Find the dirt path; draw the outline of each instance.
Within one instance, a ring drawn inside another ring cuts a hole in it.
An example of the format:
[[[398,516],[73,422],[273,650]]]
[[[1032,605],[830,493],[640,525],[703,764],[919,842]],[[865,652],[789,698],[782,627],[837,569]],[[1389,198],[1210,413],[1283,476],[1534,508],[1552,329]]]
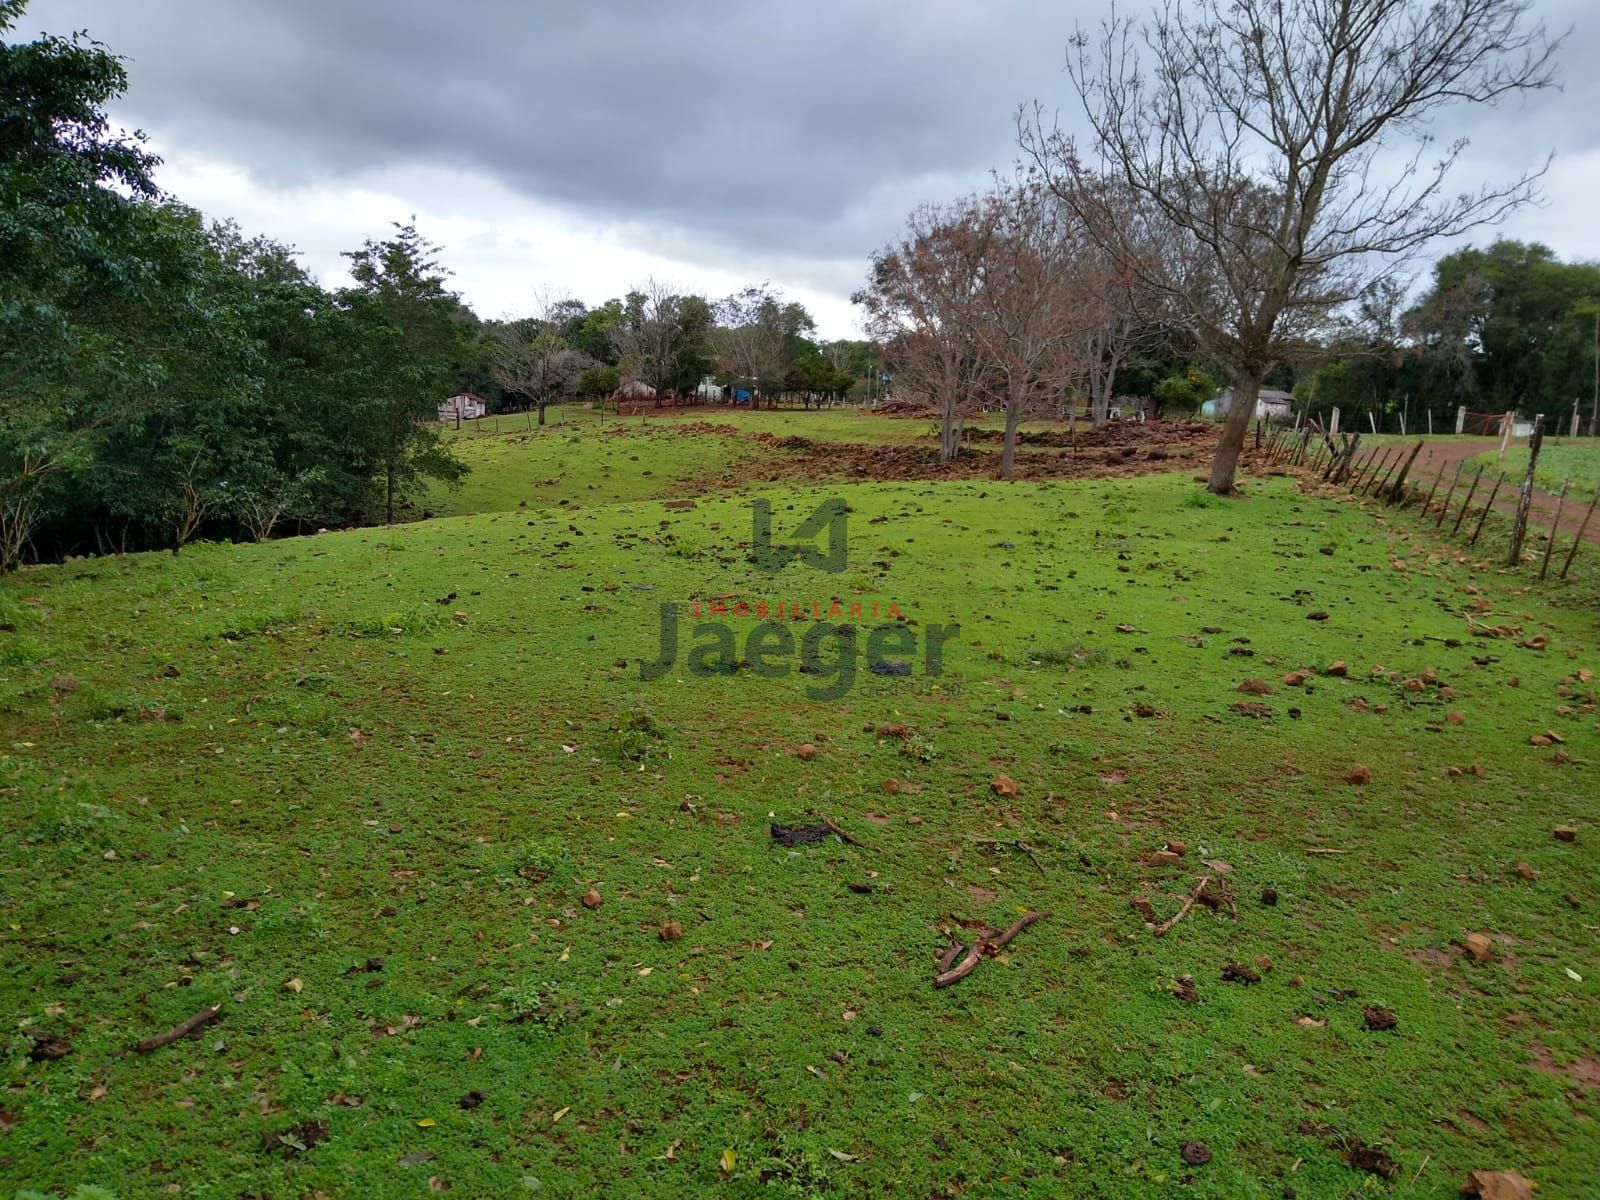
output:
[[[1443,495],[1455,475],[1457,464],[1485,451],[1497,449],[1497,440],[1490,438],[1463,438],[1426,443],[1411,473],[1424,493],[1433,486],[1436,477],[1443,476],[1438,495]],[[1530,506],[1529,541],[1542,543],[1550,528],[1557,504],[1556,496],[1535,485]],[[1589,504],[1588,498],[1570,494],[1561,514],[1559,532],[1567,537],[1576,535]],[[1495,499],[1494,509],[1509,516],[1514,515],[1521,476],[1508,474]],[[1499,472],[1492,464],[1485,472],[1472,503],[1477,510],[1492,491]],[[1451,506],[1453,513],[1465,497],[1477,468],[1464,468]],[[1585,531],[1585,541],[1600,545],[1600,508]],[[1514,439],[1511,445],[1526,445],[1526,439]]]

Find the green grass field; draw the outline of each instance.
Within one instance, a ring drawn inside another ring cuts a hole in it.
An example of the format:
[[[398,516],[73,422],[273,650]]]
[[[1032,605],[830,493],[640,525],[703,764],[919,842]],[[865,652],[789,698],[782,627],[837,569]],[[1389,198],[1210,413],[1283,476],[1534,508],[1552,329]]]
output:
[[[1535,469],[1535,483],[1553,494],[1558,493],[1564,481],[1568,481],[1568,498],[1590,499],[1600,485],[1600,446],[1591,439],[1576,441],[1549,440],[1543,444]],[[1496,448],[1476,455],[1468,461],[1472,465],[1505,472],[1510,479],[1519,481],[1527,474],[1528,448],[1523,445],[1509,447],[1502,461]]]
[[[817,488],[740,482],[758,442],[668,429],[671,419],[623,434],[577,425],[461,438],[478,469],[448,518],[276,542],[67,563],[0,578],[0,930],[7,1080],[0,1102],[0,1188],[140,1196],[792,1196],[1419,1197],[1452,1194],[1468,1168],[1521,1169],[1548,1198],[1592,1193],[1600,1153],[1600,1074],[1595,575],[1540,590],[1429,538],[1410,518],[1303,493],[1288,479],[1250,481],[1241,501],[1205,497],[1186,474],[1068,483],[864,483]],[[823,641],[809,671],[765,678],[750,667],[752,616],[729,615],[738,661],[691,660],[693,603],[840,604],[852,632]],[[849,560],[837,575],[795,563],[772,575],[751,561],[751,499],[769,499],[780,541],[826,496],[848,502]],[[947,942],[1041,909],[1051,913],[951,988],[931,986]],[[904,611],[918,650],[909,676],[872,669],[866,648],[872,603]],[[827,817],[861,842],[780,846],[768,828]],[[1129,898],[1169,919],[1208,873],[1224,890],[1157,939]],[[680,663],[650,680],[666,603],[682,606]],[[219,1003],[214,1024],[143,1055],[131,1046]],[[932,677],[920,654],[934,625],[955,625]],[[1395,1166],[1388,1181],[1358,1166],[1370,1145]],[[1366,1007],[1393,1010],[1395,1029],[1367,1029]],[[1469,933],[1491,939],[1487,962],[1463,952]],[[1181,840],[1179,862],[1152,866],[1151,854]],[[1259,983],[1224,982],[1230,963],[1251,968]]]

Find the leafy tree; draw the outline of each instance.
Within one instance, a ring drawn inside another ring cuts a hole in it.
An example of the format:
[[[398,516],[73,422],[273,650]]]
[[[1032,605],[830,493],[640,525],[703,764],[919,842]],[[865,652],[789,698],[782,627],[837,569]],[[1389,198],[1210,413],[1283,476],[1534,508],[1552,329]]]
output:
[[[367,370],[352,380],[351,404],[369,425],[373,465],[381,482],[385,520],[393,523],[398,503],[430,477],[456,483],[467,470],[445,447],[434,418],[439,401],[464,357],[468,330],[458,298],[446,288],[446,274],[437,259],[438,248],[420,234],[413,223],[395,224],[395,235],[384,241],[367,240],[359,250],[346,253],[355,285],[339,294],[344,308],[359,335],[360,358]]]

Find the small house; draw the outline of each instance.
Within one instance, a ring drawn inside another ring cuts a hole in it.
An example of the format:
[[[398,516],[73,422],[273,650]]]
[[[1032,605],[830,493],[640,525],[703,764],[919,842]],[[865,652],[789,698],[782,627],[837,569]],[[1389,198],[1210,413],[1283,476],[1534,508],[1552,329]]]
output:
[[[1253,415],[1253,420],[1270,421],[1287,421],[1292,418],[1294,403],[1293,395],[1286,391],[1262,388],[1258,394]],[[1224,419],[1231,409],[1233,397],[1233,388],[1226,389],[1216,398],[1205,403],[1201,408],[1202,416]]]
[[[475,419],[483,417],[487,412],[487,402],[481,397],[471,392],[459,392],[438,406],[438,419],[443,422],[467,419]]]

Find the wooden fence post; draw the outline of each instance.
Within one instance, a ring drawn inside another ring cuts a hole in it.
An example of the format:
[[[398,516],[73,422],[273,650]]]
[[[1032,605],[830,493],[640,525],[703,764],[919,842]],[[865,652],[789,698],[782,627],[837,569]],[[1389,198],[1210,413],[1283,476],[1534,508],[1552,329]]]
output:
[[[1544,420],[1540,414],[1535,419],[1534,427],[1529,442],[1529,459],[1519,494],[1512,532],[1509,565],[1514,566],[1519,564],[1533,488],[1535,467],[1542,443]]]
[[[1567,556],[1564,562],[1560,578],[1565,579],[1579,545],[1583,539],[1590,519],[1600,498],[1600,481],[1597,481],[1593,497]]]
[[[1419,440],[1411,452],[1389,492],[1390,503],[1396,503],[1403,492],[1403,487],[1407,476],[1415,460],[1423,448],[1423,442]],[[1380,499],[1384,489],[1380,489]]]
[[[1451,486],[1441,504],[1441,508],[1436,516],[1436,530],[1442,525],[1442,521],[1450,502],[1453,498],[1465,463],[1465,459],[1458,460],[1456,471],[1453,477]]]
[[[1485,506],[1481,513],[1469,542],[1469,546],[1475,546],[1486,520],[1487,515],[1492,507],[1500,488],[1506,479],[1502,473],[1498,478]]]
[[[1474,478],[1464,503],[1452,528],[1452,535],[1458,533],[1463,519],[1470,506],[1471,501],[1485,468],[1480,466]]]
[[[1543,557],[1539,578],[1541,582],[1546,578],[1557,534],[1559,530],[1559,522],[1570,480],[1564,478],[1558,497],[1558,501],[1552,522],[1552,526]]]

